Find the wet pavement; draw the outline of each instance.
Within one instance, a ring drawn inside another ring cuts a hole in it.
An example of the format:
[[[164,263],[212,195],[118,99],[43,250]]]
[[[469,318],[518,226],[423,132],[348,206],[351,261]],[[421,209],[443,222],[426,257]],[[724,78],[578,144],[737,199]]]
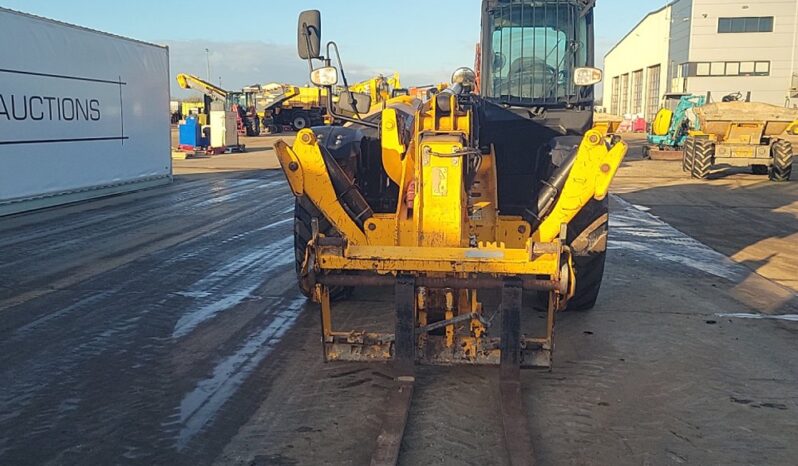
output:
[[[279,172],[255,169],[273,161],[262,158],[183,161],[175,165],[186,174],[167,187],[0,219],[0,464],[366,464],[378,430],[381,405],[391,381],[382,365],[321,363],[316,309],[297,294],[293,281],[292,198]],[[621,171],[612,202],[610,249],[603,290],[595,311],[559,315],[553,372],[524,372],[522,381],[539,464],[794,464],[798,454],[798,327],[793,274],[796,211],[795,182],[776,189],[746,176],[718,179],[701,188],[670,165],[649,166],[632,158]],[[401,464],[504,464],[495,409],[495,370],[488,368],[421,368]],[[339,327],[366,327],[390,319],[392,294],[383,290],[357,290],[353,301],[339,305]],[[707,227],[707,219],[721,222],[720,232]],[[722,207],[733,191],[736,207]],[[530,310],[524,318],[536,320],[541,316]]]
[[[168,464],[206,462],[209,447],[216,441],[206,431],[223,411],[240,402],[254,410],[263,394],[254,385],[258,367],[297,319],[305,304],[288,279],[293,268],[292,198],[278,172],[257,172],[239,176],[182,178],[169,187],[6,219],[0,225],[0,388],[0,464],[106,464],[122,461]]]

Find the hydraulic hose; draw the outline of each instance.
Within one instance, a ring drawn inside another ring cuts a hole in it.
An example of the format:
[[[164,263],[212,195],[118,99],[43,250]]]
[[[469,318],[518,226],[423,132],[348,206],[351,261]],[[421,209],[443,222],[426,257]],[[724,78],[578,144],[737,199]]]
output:
[[[543,186],[539,193],[533,210],[529,208],[525,209],[522,216],[531,225],[532,231],[535,231],[552,210],[559,194],[562,190],[574,165],[578,150],[574,150],[555,171],[549,179],[543,182]]]

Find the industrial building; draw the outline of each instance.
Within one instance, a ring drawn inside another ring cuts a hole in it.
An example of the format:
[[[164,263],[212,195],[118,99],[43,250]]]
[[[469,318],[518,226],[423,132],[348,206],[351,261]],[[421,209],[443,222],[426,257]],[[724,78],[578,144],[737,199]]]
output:
[[[712,100],[719,100],[725,95],[739,92],[745,96],[750,92],[751,100],[792,107],[798,104],[798,76],[796,69],[798,26],[798,0],[771,0],[766,2],[747,0],[678,0],[646,15],[605,57],[604,105],[609,113],[616,115],[639,115],[651,122],[656,114],[663,94],[674,93],[712,94]]]

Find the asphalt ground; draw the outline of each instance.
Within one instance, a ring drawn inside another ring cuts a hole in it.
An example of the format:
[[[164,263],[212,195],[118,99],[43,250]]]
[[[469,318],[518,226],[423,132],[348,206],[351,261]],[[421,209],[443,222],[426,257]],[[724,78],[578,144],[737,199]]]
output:
[[[176,182],[160,188],[0,219],[0,464],[367,464],[378,431],[381,408],[392,383],[384,365],[322,363],[317,308],[296,292],[293,274],[292,197],[275,165],[271,136],[246,141],[252,153],[175,161]],[[721,464],[794,465],[798,456],[798,330],[796,298],[798,283],[798,181],[779,185],[741,171],[718,172],[706,183],[688,179],[677,163],[640,160],[640,136],[629,136],[632,149],[613,186],[610,247],[604,285],[595,310],[558,316],[554,370],[550,372],[525,371],[521,378],[538,464]],[[498,416],[495,368],[420,368],[410,419],[402,447],[401,464],[505,464]],[[335,307],[340,328],[371,328],[391,321],[391,290],[358,290],[352,300]],[[533,323],[542,316],[531,309],[523,317]]]

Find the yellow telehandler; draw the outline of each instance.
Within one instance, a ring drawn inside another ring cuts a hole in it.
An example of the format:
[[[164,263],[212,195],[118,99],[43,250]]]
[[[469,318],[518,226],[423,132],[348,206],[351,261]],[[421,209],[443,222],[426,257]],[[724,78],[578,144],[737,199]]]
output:
[[[474,93],[477,73],[465,67],[454,71],[451,86],[424,103],[410,95],[390,99],[382,112],[365,117],[372,104],[369,96],[349,92],[332,109],[335,118],[348,123],[342,127],[324,127],[301,130],[292,146],[280,140],[274,146],[295,198],[296,271],[301,290],[320,304],[323,351],[327,361],[393,361],[400,387],[388,405],[387,415],[372,464],[394,463],[411,398],[414,364],[499,365],[506,444],[514,464],[527,464],[531,449],[520,396],[519,369],[525,367],[551,368],[555,314],[566,309],[590,309],[596,302],[603,273],[607,239],[609,186],[628,149],[624,142],[593,128],[594,85],[603,77],[593,66],[593,0],[483,0],[480,93]],[[395,331],[382,333],[333,328],[333,301],[347,298],[354,287],[391,286],[395,291]],[[313,10],[300,14],[298,37],[299,57],[311,61],[311,82],[330,90],[343,75],[337,45],[331,41],[322,57],[320,12]],[[545,331],[531,338],[521,334],[523,290],[542,295],[546,310]],[[498,310],[484,308],[478,293],[498,289],[500,323],[487,318]],[[332,52],[338,59],[338,67],[332,66]]]

